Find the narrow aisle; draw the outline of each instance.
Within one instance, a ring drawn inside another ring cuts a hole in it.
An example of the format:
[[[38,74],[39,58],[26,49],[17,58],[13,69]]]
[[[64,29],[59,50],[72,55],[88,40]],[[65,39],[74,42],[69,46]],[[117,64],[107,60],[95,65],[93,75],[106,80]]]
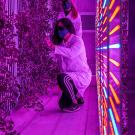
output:
[[[20,124],[16,127],[21,133],[21,135],[99,135],[98,122],[97,100],[96,88],[97,87],[90,87],[86,90],[85,97],[85,102],[84,106],[81,107],[80,111],[73,113],[64,113],[60,111],[57,103],[58,97],[56,96],[54,96],[47,100],[45,104],[45,111],[43,112],[41,112],[27,111],[23,109],[19,111],[14,114],[13,118],[17,123],[20,122]]]

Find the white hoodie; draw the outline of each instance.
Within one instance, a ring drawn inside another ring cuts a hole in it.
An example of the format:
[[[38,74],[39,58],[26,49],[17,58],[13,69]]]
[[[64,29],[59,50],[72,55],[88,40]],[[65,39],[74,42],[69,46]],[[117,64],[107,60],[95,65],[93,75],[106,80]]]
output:
[[[84,43],[82,39],[82,38],[79,37],[75,35],[71,35],[71,36],[65,44],[63,41],[62,45],[58,46],[55,46],[55,53],[57,56],[60,67],[60,71],[61,73],[65,73],[69,75],[73,80],[80,94],[83,96],[85,90],[89,85],[91,81],[92,74],[90,69],[87,63],[87,59],[86,54]]]

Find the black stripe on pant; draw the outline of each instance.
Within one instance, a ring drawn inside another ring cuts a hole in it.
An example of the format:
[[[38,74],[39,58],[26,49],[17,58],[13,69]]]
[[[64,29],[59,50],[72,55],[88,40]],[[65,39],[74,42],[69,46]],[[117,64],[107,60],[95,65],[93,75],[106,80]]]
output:
[[[71,77],[64,73],[62,73],[58,75],[57,78],[58,84],[60,88],[62,91],[62,95],[59,101],[59,104],[60,108],[68,107],[68,106],[72,105],[74,100],[76,100],[76,95],[78,92],[78,90],[77,90]]]

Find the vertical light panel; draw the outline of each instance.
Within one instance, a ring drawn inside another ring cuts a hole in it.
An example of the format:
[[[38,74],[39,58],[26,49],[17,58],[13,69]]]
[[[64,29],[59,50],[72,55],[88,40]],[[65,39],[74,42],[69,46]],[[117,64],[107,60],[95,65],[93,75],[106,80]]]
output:
[[[125,68],[122,63],[124,63],[122,57],[124,57],[125,53],[125,50],[123,50],[122,32],[124,28],[122,23],[123,11],[122,4],[128,1],[126,0],[98,0],[97,2],[96,19],[96,74],[97,80],[98,102],[100,131],[100,135],[121,135],[125,129],[123,127],[123,122],[124,124],[123,118],[122,107],[124,103],[122,95],[123,91],[122,86],[124,82],[122,78],[123,76],[122,71],[125,71]],[[128,20],[124,22],[127,24]]]

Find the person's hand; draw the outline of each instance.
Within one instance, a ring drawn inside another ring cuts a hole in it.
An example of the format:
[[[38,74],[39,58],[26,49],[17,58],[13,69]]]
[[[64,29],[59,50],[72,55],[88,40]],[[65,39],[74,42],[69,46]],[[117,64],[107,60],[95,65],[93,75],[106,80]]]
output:
[[[55,47],[51,40],[47,37],[45,37],[45,41],[47,44],[47,46],[53,49],[55,48]]]
[[[47,43],[48,47],[51,47],[52,43],[50,39],[47,37],[45,37],[45,42]]]

